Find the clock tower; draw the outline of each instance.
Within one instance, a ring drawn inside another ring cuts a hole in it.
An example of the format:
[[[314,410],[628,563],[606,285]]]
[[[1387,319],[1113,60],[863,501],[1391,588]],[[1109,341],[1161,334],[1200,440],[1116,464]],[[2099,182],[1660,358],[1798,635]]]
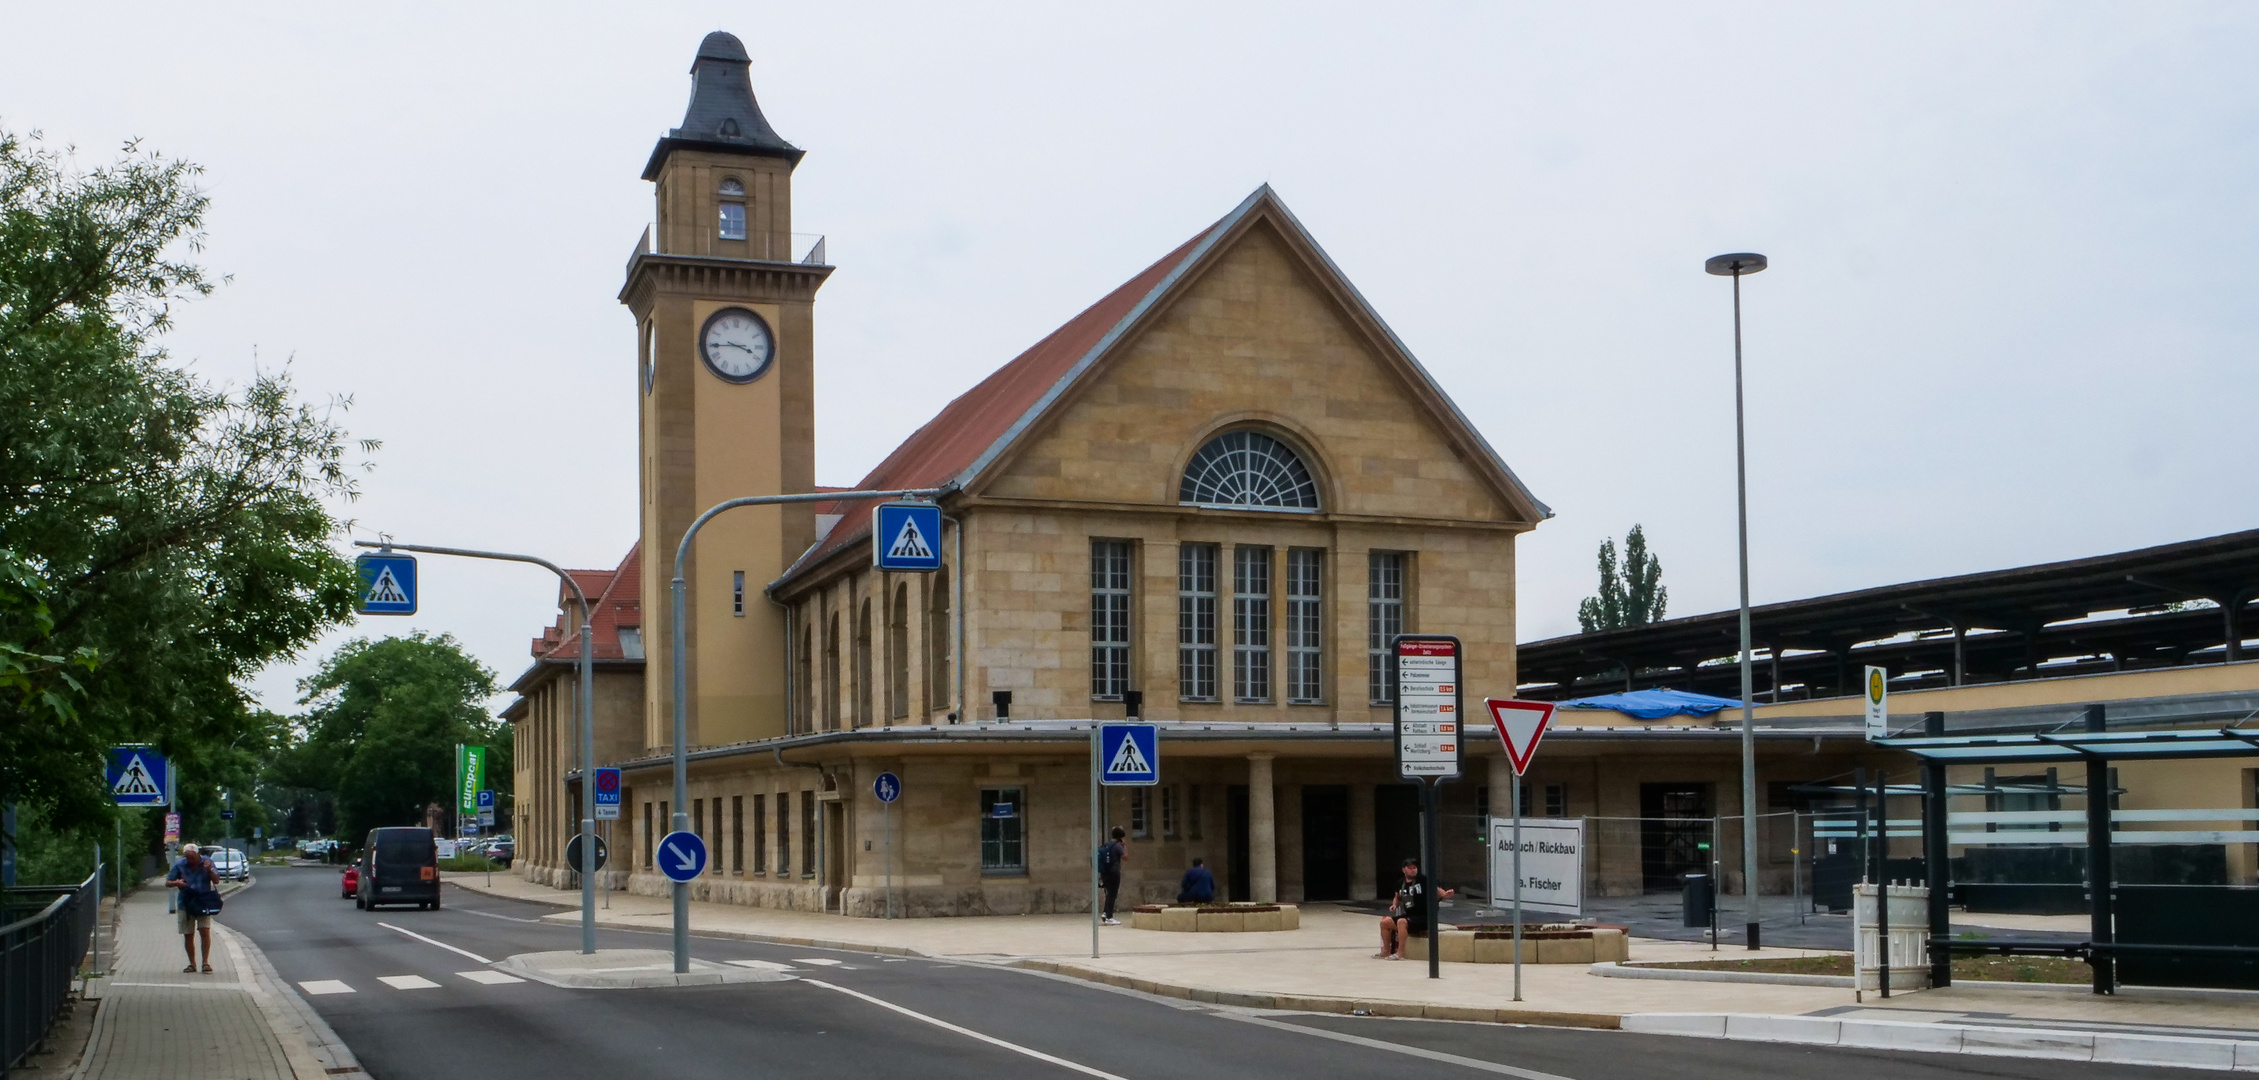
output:
[[[657,142],[642,177],[655,183],[656,217],[631,259],[620,296],[636,323],[643,604],[646,612],[645,746],[671,745],[673,639],[669,591],[676,548],[690,523],[709,506],[734,497],[813,491],[812,307],[814,295],[830,273],[819,238],[796,246],[791,229],[791,177],[804,152],[781,139],[764,118],[751,91],[748,52],[732,34],[716,31],[703,40],[692,63],[692,96],[682,123]],[[783,613],[762,592],[815,540],[812,508],[802,505],[735,508],[702,528],[685,567],[690,745],[718,745],[787,733],[786,638]]]

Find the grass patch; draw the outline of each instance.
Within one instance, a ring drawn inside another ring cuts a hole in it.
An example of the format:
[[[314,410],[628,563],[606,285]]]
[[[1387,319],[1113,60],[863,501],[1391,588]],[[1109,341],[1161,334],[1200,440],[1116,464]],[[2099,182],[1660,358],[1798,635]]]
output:
[[[459,856],[451,858],[437,860],[438,867],[443,871],[458,872],[483,872],[490,867],[496,871],[508,869],[501,861],[491,861],[479,856]]]
[[[2021,956],[1963,956],[1954,958],[1951,969],[1954,980],[2084,985],[2092,981],[2092,969],[2082,961],[2053,957]],[[1846,954],[1812,956],[1683,962],[1663,964],[1643,964],[1639,967],[1849,977],[1852,973],[1852,959]]]

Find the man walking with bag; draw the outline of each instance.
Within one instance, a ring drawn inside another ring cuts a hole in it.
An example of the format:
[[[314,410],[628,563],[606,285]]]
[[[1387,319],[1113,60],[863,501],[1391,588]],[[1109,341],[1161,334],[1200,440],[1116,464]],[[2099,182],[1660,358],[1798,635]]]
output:
[[[166,887],[181,889],[176,906],[176,927],[182,935],[189,962],[183,972],[198,972],[197,941],[200,932],[203,952],[201,972],[211,974],[211,918],[221,907],[213,863],[202,856],[197,844],[183,845],[181,858],[174,863],[167,874]]]

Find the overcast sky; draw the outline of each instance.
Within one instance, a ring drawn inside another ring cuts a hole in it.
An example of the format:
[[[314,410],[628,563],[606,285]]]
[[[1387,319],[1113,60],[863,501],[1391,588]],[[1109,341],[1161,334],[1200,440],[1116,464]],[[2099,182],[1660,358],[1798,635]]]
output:
[[[0,124],[104,163],[126,137],[202,164],[213,204],[204,263],[233,281],[180,313],[172,351],[214,380],[288,362],[309,395],[352,394],[351,432],[385,441],[351,516],[356,536],[534,551],[572,566],[612,566],[635,539],[635,362],[630,317],[614,297],[652,198],[639,174],[655,138],[681,119],[695,45],[714,28],[743,38],[765,115],[807,155],[795,178],[796,230],[828,234],[836,272],[817,302],[818,482],[848,485],[954,395],[1269,182],[1556,517],[1520,546],[1520,629],[1525,641],[1572,631],[1599,540],[1644,523],[1679,616],[1728,607],[1735,598],[1730,286],[1700,269],[1709,254],[1754,249],[1774,267],[1745,283],[1754,600],[1762,602],[2194,538],[2254,526],[2249,427],[2259,326],[2259,7],[2230,4],[1177,5],[980,7],[813,4],[303,5],[265,16],[185,6],[6,2]],[[256,681],[270,706],[290,706],[297,676],[351,635],[451,631],[508,682],[553,611],[554,584],[536,569],[426,558],[419,617],[362,620]]]

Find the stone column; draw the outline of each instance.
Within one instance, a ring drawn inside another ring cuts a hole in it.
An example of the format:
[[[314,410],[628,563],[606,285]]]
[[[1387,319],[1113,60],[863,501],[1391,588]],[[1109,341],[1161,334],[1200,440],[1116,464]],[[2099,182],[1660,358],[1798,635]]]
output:
[[[1376,851],[1374,789],[1370,783],[1351,783],[1349,795],[1350,874],[1349,895],[1352,900],[1372,900],[1376,898],[1376,881],[1374,874]]]
[[[1276,820],[1273,774],[1273,754],[1250,754],[1249,759],[1249,816],[1250,899],[1258,903],[1276,903],[1278,898],[1277,875]]]

